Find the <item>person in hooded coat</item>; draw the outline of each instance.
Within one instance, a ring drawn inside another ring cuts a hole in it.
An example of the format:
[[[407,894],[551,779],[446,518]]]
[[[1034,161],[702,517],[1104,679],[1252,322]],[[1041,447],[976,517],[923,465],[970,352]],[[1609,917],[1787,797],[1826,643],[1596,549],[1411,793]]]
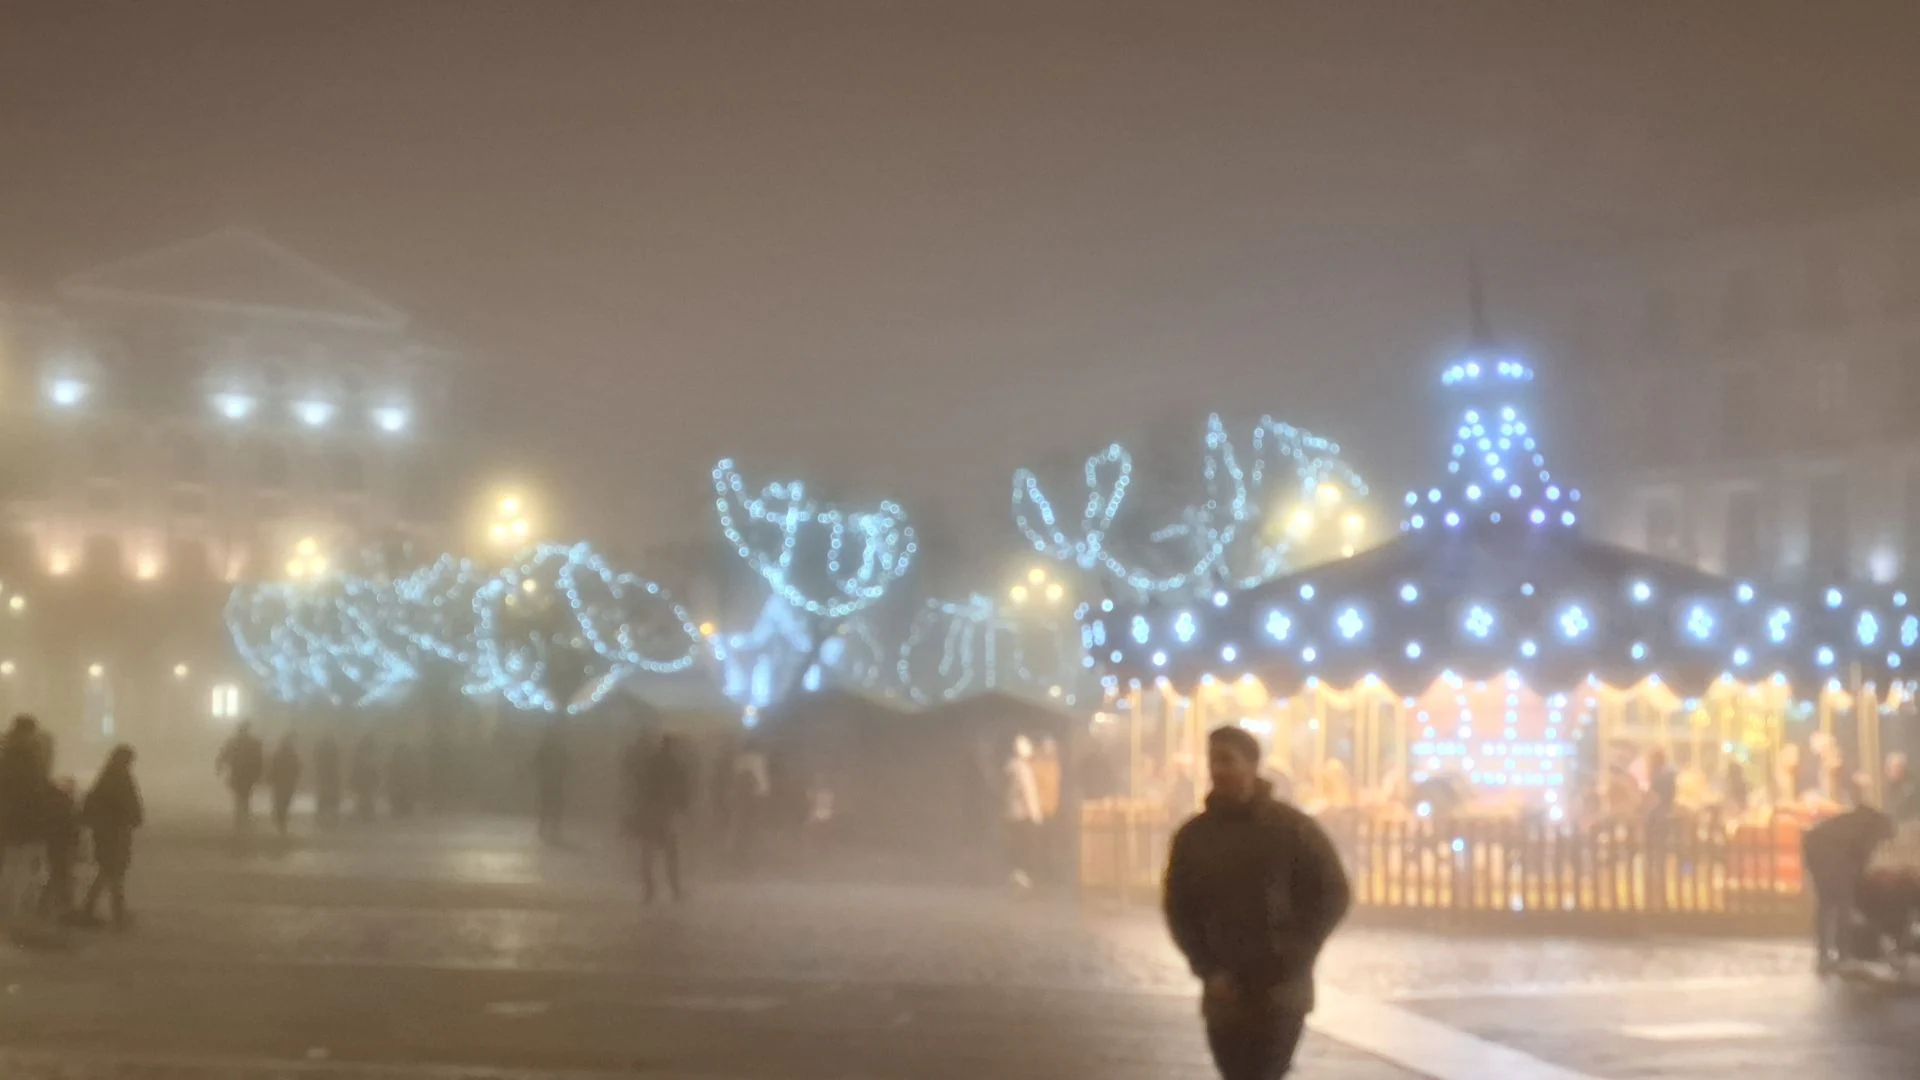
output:
[[[122,744],[113,751],[87,795],[82,810],[82,821],[91,832],[97,872],[82,906],[81,919],[91,924],[98,924],[98,907],[103,896],[109,899],[114,926],[123,930],[131,925],[125,894],[127,877],[132,862],[134,832],[144,824],[144,806],[132,771],[135,755],[131,748]]]
[[[235,831],[244,832],[251,828],[253,793],[264,777],[266,769],[265,744],[253,733],[251,721],[241,721],[234,734],[223,746],[216,760],[216,769],[225,779],[233,799]]]
[[[1331,840],[1310,816],[1276,799],[1259,775],[1260,747],[1254,737],[1239,727],[1220,727],[1209,734],[1209,767],[1213,787],[1202,812],[1184,824],[1174,839],[1165,878],[1164,911],[1174,941],[1203,985],[1203,1013],[1210,1050],[1223,1080],[1275,1080],[1289,1072],[1308,1015],[1314,1005],[1314,967],[1322,947],[1349,907],[1351,896],[1346,875]]]

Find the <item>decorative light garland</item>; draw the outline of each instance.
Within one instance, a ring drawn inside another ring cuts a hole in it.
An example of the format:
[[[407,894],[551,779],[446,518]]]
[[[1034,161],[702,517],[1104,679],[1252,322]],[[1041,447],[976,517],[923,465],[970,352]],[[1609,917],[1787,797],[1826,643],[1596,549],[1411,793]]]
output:
[[[917,549],[916,537],[903,509],[892,501],[881,501],[873,510],[852,511],[811,501],[801,481],[776,481],[752,494],[731,459],[722,459],[712,471],[720,528],[742,558],[790,605],[815,617],[842,620],[876,603],[909,569]],[[819,573],[797,575],[795,565],[803,537],[819,532],[826,546]],[[858,553],[847,553],[850,543]]]

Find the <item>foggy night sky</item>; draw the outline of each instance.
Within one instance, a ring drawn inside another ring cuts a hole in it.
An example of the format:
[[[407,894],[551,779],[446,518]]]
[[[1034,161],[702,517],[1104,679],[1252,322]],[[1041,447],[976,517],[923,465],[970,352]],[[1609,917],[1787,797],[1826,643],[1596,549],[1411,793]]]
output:
[[[1431,374],[1465,329],[1462,262],[1478,246],[1496,305],[1599,256],[1727,225],[1843,211],[1920,195],[1919,5],[1909,3],[1691,2],[994,3],[647,2],[9,2],[0,7],[0,283],[35,292],[76,269],[235,223],[258,229],[410,312],[423,328],[463,349],[500,432],[493,454],[563,473],[576,525],[683,537],[710,528],[704,483],[713,458],[733,453],[755,478],[796,472],[862,498],[891,494],[949,524],[1004,530],[1008,470],[1082,455],[1168,417],[1269,412],[1344,440],[1364,471],[1390,477],[1429,445]]]

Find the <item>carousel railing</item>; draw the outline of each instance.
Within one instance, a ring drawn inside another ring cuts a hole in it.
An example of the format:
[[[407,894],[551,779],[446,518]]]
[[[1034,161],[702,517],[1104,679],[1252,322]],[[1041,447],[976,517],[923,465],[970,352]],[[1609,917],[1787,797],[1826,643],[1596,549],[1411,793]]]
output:
[[[1581,922],[1655,925],[1694,923],[1755,930],[1799,928],[1806,916],[1797,822],[1730,826],[1709,815],[1678,815],[1664,820],[1567,823],[1511,818],[1401,818],[1334,810],[1321,819],[1346,862],[1357,909],[1436,922]],[[1090,892],[1139,899],[1156,897],[1174,818],[1164,807],[1114,800],[1087,806],[1082,847],[1082,884]]]

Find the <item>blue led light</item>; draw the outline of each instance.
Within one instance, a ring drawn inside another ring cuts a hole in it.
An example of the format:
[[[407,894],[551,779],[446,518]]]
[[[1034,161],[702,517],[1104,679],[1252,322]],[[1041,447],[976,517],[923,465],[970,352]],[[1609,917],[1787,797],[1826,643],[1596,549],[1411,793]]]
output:
[[[1285,613],[1277,610],[1269,612],[1265,621],[1265,630],[1269,637],[1278,642],[1284,642],[1290,633],[1291,625],[1291,620]]]

